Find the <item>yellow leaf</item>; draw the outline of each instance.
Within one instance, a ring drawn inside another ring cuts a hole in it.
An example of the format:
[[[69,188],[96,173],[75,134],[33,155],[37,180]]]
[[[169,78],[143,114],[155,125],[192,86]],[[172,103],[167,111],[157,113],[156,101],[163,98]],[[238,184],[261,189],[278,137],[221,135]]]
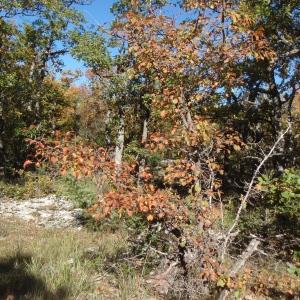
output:
[[[199,183],[200,182],[197,182],[194,187],[195,192],[197,193],[201,192],[201,187]]]
[[[154,218],[153,215],[152,216],[151,214],[147,216],[147,220],[150,222],[152,222]]]
[[[242,148],[238,145],[234,145],[233,147],[235,151],[240,151],[241,149]]]

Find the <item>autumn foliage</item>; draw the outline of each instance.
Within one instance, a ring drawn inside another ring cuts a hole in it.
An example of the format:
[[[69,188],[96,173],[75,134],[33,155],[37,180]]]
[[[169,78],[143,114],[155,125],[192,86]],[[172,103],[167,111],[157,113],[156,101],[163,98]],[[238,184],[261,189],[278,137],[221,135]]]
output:
[[[249,282],[260,282],[260,275],[249,269],[239,275],[230,276],[230,268],[252,239],[257,239],[273,254],[290,260],[299,243],[299,209],[296,201],[299,197],[299,104],[299,2],[292,0],[251,1],[200,0],[164,1],[123,1],[116,1],[112,7],[114,23],[91,30],[81,27],[69,32],[69,49],[71,54],[86,66],[86,82],[80,86],[76,82],[77,74],[65,73],[60,80],[45,76],[47,70],[31,72],[38,67],[34,60],[36,48],[32,47],[28,64],[20,65],[17,51],[12,62],[16,67],[16,82],[27,82],[31,89],[26,89],[16,98],[7,83],[13,70],[8,70],[4,88],[6,104],[0,111],[0,115],[4,134],[0,141],[8,141],[11,134],[15,140],[27,141],[21,156],[27,158],[23,166],[25,170],[44,169],[51,177],[72,178],[73,184],[88,179],[96,187],[97,195],[87,211],[99,226],[116,216],[123,220],[140,220],[150,233],[158,235],[156,252],[165,257],[174,252],[185,285],[190,275],[204,286],[201,292],[209,290],[228,292],[234,290],[242,293]],[[15,50],[13,40],[14,33],[3,29],[3,35]],[[50,61],[59,65],[58,54],[45,59],[44,69]],[[64,40],[66,27],[61,27],[58,35],[57,41]],[[14,150],[14,143],[7,142],[6,149]],[[28,103],[19,99],[31,93]],[[15,34],[17,40],[23,41],[21,31]],[[116,47],[117,55],[110,54],[111,47]],[[18,103],[21,108],[14,113],[14,103]],[[51,48],[41,44],[40,49],[54,49],[55,44]],[[194,289],[184,286],[184,293]],[[0,155],[10,157],[0,149]],[[262,286],[261,293],[269,292]],[[193,299],[191,295],[183,294],[189,299]]]

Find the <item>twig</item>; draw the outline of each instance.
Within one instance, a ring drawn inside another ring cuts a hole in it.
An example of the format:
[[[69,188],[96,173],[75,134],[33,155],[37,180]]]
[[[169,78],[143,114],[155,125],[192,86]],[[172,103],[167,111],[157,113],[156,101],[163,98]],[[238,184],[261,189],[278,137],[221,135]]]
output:
[[[242,254],[240,258],[240,259],[237,260],[231,269],[228,274],[229,277],[235,277],[238,273],[243,267],[247,261],[255,251],[257,251],[258,246],[260,242],[256,239],[252,239],[245,251]],[[224,289],[221,293],[219,299],[220,300],[225,300],[229,294],[229,290],[228,289]]]
[[[287,129],[282,133],[276,141],[273,146],[268,153],[264,157],[256,169],[253,175],[245,195],[242,199],[235,218],[234,222],[228,231],[223,245],[223,249],[221,258],[223,262],[225,256],[229,241],[232,235],[233,230],[234,230],[238,223],[243,209],[245,206],[252,191],[253,186],[259,173],[261,169],[265,163],[272,155],[272,154],[282,139],[284,138],[285,134],[287,134],[291,127],[291,123],[289,121]]]
[[[162,252],[152,247],[150,247],[151,250],[161,255],[168,256],[168,253]]]
[[[220,206],[221,217],[221,221],[222,231],[224,228],[224,217],[223,204],[220,191],[218,189],[218,195]]]
[[[150,241],[147,247],[146,254],[143,267],[142,270],[142,278],[144,275],[145,269],[147,262],[148,258],[149,250],[151,247],[152,241]]]

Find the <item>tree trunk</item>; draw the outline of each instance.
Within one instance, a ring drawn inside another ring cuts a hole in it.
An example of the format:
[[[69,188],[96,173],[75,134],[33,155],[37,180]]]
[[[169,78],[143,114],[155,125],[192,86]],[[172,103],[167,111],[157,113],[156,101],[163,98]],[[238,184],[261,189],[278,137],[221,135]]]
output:
[[[254,252],[256,252],[260,243],[261,242],[256,239],[252,239],[245,251],[243,252],[241,256],[235,263],[230,270],[228,274],[229,277],[236,277],[238,274],[242,269],[247,261],[251,256]],[[219,297],[219,300],[226,300],[230,293],[231,292],[227,289],[224,289],[221,293]]]
[[[4,177],[5,160],[4,149],[4,142],[2,138],[2,132],[0,132],[0,179]]]
[[[122,166],[122,161],[124,145],[125,136],[125,132],[124,115],[122,112],[120,115],[120,123],[118,131],[116,144],[115,153],[115,170],[117,178],[119,177]]]
[[[105,142],[107,147],[109,147],[111,145],[111,141],[110,134],[109,125],[111,118],[111,112],[109,109],[106,114],[104,123],[105,125],[104,136],[105,134]]]
[[[1,100],[2,104],[0,107],[0,178],[3,178],[5,174],[5,155],[4,144],[5,146],[4,137],[4,125],[5,125],[3,117],[3,99]]]
[[[191,132],[194,131],[194,125],[191,113],[187,105],[183,89],[181,89],[181,103],[182,105],[181,118],[186,129]]]
[[[147,142],[148,134],[148,119],[146,119],[143,121],[143,125],[142,138],[142,144],[145,144]]]

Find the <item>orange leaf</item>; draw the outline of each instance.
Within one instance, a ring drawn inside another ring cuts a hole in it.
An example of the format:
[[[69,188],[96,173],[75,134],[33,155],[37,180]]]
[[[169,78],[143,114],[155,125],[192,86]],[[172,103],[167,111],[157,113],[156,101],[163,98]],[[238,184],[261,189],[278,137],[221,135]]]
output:
[[[52,162],[50,163],[56,164],[58,162],[58,158],[54,156],[52,156],[50,160]]]
[[[161,111],[160,114],[161,117],[163,118],[167,116],[167,112],[165,111]]]
[[[64,176],[68,175],[67,174],[67,173],[66,169],[62,169],[61,171],[61,175]]]

